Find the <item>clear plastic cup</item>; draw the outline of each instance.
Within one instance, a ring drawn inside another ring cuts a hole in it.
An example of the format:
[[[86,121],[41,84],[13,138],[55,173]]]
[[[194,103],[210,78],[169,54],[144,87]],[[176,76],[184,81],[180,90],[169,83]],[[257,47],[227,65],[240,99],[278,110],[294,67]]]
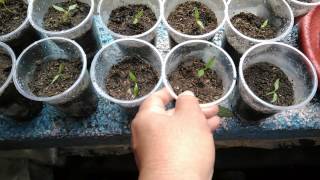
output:
[[[224,90],[222,97],[216,101],[205,104],[201,104],[202,108],[212,107],[214,105],[219,105],[223,103],[227,103],[231,98],[235,85],[236,85],[237,75],[236,69],[232,59],[223,49],[217,46],[210,42],[202,40],[194,40],[190,41],[187,41],[178,45],[171,50],[167,56],[165,60],[165,64],[163,67],[162,72],[164,84],[169,91],[172,97],[177,99],[178,95],[174,91],[168,79],[168,77],[172,72],[176,70],[179,65],[184,61],[190,60],[192,56],[193,57],[201,59],[206,60],[212,57],[216,57],[216,61],[215,65],[212,70],[215,70],[219,77],[223,78],[222,79]]]
[[[16,62],[16,57],[12,49],[7,45],[1,42],[0,43],[0,52],[7,55],[11,57],[11,61],[12,65],[10,73],[7,79],[0,87],[0,114],[13,119],[21,121],[29,120],[40,112],[42,108],[42,103],[30,101],[19,94],[15,87],[13,83],[13,76],[14,70],[16,66],[15,64]],[[0,62],[1,64],[1,60],[0,58]]]
[[[310,102],[315,95],[317,90],[318,81],[315,69],[309,59],[300,51],[286,44],[273,42],[268,42],[256,45],[248,50],[241,59],[239,67],[239,76],[240,76],[237,95],[238,95],[234,100],[233,109],[238,117],[243,120],[254,121],[260,120],[282,111],[301,108]],[[289,80],[293,82],[294,96],[295,100],[293,106],[277,106],[263,100],[256,96],[249,87],[244,77],[244,70],[252,65],[261,62],[268,62],[278,67],[288,76]]]
[[[228,9],[226,29],[226,37],[229,44],[240,54],[242,54],[251,47],[259,43],[271,41],[274,42],[279,41],[286,37],[291,31],[293,27],[294,23],[294,17],[291,8],[285,0],[267,0],[269,1],[261,0],[230,0],[228,3]],[[277,36],[272,39],[264,39],[266,40],[252,38],[247,36],[243,34],[239,31],[232,25],[231,20],[233,16],[238,14],[241,12],[246,12],[251,13],[264,18],[268,19],[270,24],[277,28]]]
[[[295,17],[298,17],[306,14],[311,10],[317,6],[319,6],[320,4],[320,0],[312,0],[312,2],[310,3],[300,1],[296,0],[287,0],[287,1],[291,7],[293,11]]]
[[[206,5],[215,13],[218,23],[218,24],[217,28],[210,32],[202,35],[190,35],[184,34],[176,30],[171,26],[169,24],[167,20],[167,19],[171,13],[171,12],[175,10],[177,5],[187,2],[189,0],[163,0],[163,4],[164,8],[163,9],[164,13],[161,13],[161,17],[164,23],[168,30],[170,35],[175,42],[177,43],[181,43],[188,40],[210,40],[224,25],[226,20],[227,14],[227,4],[225,0],[196,0]],[[189,22],[184,22],[187,23]]]
[[[113,102],[123,107],[128,109],[137,107],[146,99],[160,88],[162,82],[161,79],[161,69],[163,64],[161,56],[157,49],[152,45],[144,40],[134,39],[121,39],[112,42],[101,49],[97,54],[93,60],[90,73],[92,82],[96,92],[106,100]],[[108,73],[111,69],[113,65],[120,63],[123,58],[127,56],[134,56],[139,55],[143,59],[147,61],[159,74],[159,80],[153,89],[153,90],[144,96],[137,99],[131,100],[123,100],[115,98],[109,95],[106,89],[105,83]]]
[[[39,32],[49,37],[62,37],[72,39],[79,43],[85,51],[89,59],[94,56],[99,48],[97,38],[93,29],[93,17],[95,9],[95,0],[80,0],[78,1],[89,5],[90,9],[89,13],[85,19],[81,23],[76,26],[72,28],[60,31],[49,31],[44,29],[43,24],[44,17],[50,7],[54,4],[61,2],[66,2],[66,0],[31,0],[28,10],[28,16],[30,20],[31,25]]]
[[[124,35],[114,32],[113,31],[109,29],[109,32],[114,39],[135,38],[145,40],[149,42],[151,42],[155,39],[156,35],[156,28],[160,25],[161,21],[160,15],[162,11],[162,4],[161,0],[140,0],[136,1],[128,0],[120,0],[122,1],[116,0],[101,0],[98,6],[98,10],[99,16],[101,20],[106,27],[108,27],[107,25],[109,21],[110,15],[112,11],[113,10],[119,7],[128,5],[133,4],[142,4],[146,5],[152,9],[152,10],[155,14],[157,18],[157,22],[156,23],[152,28],[145,32],[144,33],[131,36]]]
[[[34,43],[24,50],[17,60],[16,66],[16,70],[14,73],[14,82],[17,89],[21,94],[27,98],[35,101],[44,102],[54,106],[59,110],[68,116],[75,117],[84,117],[90,115],[96,110],[97,104],[97,99],[92,87],[87,67],[87,62],[86,55],[80,45],[72,40],[60,37],[52,37],[43,39]],[[49,61],[54,61],[58,59],[79,59],[82,64],[82,70],[77,80],[70,88],[59,94],[51,97],[39,97],[32,93],[28,85],[32,81],[36,66],[36,60]]]
[[[41,38],[40,37],[37,33],[35,29],[30,25],[29,19],[30,18],[26,17],[22,24],[16,29],[13,31],[7,34],[1,35],[0,37],[0,41],[5,43],[9,45],[18,56],[23,50],[25,48],[32,43],[37,40]],[[29,4],[27,0],[24,0],[25,3]]]

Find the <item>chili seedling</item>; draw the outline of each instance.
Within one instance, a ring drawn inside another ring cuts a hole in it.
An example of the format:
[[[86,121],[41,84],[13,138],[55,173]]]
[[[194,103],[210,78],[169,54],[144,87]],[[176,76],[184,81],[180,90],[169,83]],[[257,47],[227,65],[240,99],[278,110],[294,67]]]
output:
[[[0,0],[0,4],[3,5],[4,9],[9,12],[14,14],[17,13],[11,10],[6,6],[6,1],[8,0]]]
[[[133,20],[133,24],[135,25],[139,23],[140,20],[144,14],[144,10],[142,9],[140,9],[134,16]]]
[[[199,8],[197,7],[195,7],[194,10],[194,16],[196,24],[198,25],[201,30],[204,30],[205,28],[203,22],[201,21]]]
[[[63,16],[62,17],[63,22],[65,23],[69,22],[70,18],[71,18],[71,14],[70,14],[72,10],[74,10],[79,6],[76,4],[72,4],[74,5],[70,5],[67,10],[62,7],[56,5],[52,5],[52,7],[56,10],[60,12],[63,12]]]
[[[269,20],[267,19],[261,24],[260,29],[266,28],[268,26],[269,22]]]
[[[271,102],[271,103],[275,103],[278,99],[279,97],[277,93],[278,89],[279,91],[280,85],[280,79],[277,79],[274,84],[274,90],[273,91],[266,94],[267,96],[272,95],[273,97],[272,101]]]
[[[63,63],[62,62],[59,66],[59,69],[57,74],[53,79],[50,84],[51,85],[55,83],[59,78],[63,76],[64,70],[65,67]]]
[[[133,82],[134,83],[133,94],[135,98],[139,95],[139,90],[138,81],[136,75],[133,73],[135,72],[129,71],[129,80]]]
[[[210,69],[211,69],[215,66],[216,60],[214,58],[212,58],[210,59],[209,60],[205,65],[204,68],[198,70],[197,72],[197,76],[200,78],[205,75],[205,72]]]

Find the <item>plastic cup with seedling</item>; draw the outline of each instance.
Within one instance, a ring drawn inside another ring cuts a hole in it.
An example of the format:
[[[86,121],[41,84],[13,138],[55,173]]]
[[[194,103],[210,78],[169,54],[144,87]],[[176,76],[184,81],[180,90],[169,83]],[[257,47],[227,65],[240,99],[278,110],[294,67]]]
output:
[[[269,23],[269,20],[267,19],[261,24],[260,29],[263,29],[267,27]]]
[[[63,76],[64,70],[65,67],[63,63],[62,62],[59,66],[59,68],[58,72],[53,79],[50,84],[50,85],[54,84],[57,80]]]
[[[205,28],[203,22],[201,21],[200,12],[198,7],[195,7],[194,10],[194,15],[195,21],[198,26],[200,29],[200,30],[204,30]]]
[[[142,18],[144,14],[144,11],[145,10],[141,9],[134,15],[133,22],[131,22],[135,25],[139,23],[141,18]]]
[[[67,23],[70,22],[71,15],[71,11],[76,10],[78,6],[77,4],[72,4],[74,5],[71,5],[67,8],[69,9],[65,9],[59,6],[55,5],[52,6],[54,9],[60,12],[64,12],[63,13],[62,19],[63,23]]]
[[[130,71],[129,72],[129,80],[133,82],[134,83],[133,94],[133,95],[135,98],[138,97],[139,93],[139,89],[138,82],[137,78],[134,72]]]
[[[210,58],[209,60],[201,70],[200,68],[197,72],[197,76],[200,78],[205,75],[205,72],[210,69],[211,69],[215,66],[216,60],[214,58]]]
[[[274,90],[273,91],[266,94],[268,96],[272,95],[273,97],[271,103],[273,103],[277,102],[279,97],[277,93],[278,89],[279,91],[280,85],[280,79],[277,79],[274,84]]]
[[[9,12],[14,14],[17,13],[9,9],[6,5],[7,0],[0,0],[0,5],[3,5],[4,9]]]

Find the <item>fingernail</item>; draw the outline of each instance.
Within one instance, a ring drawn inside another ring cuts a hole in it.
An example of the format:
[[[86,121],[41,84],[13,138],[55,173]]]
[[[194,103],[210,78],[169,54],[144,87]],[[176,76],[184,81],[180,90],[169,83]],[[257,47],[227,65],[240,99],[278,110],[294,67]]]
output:
[[[193,92],[189,91],[186,91],[182,93],[178,96],[195,96]]]

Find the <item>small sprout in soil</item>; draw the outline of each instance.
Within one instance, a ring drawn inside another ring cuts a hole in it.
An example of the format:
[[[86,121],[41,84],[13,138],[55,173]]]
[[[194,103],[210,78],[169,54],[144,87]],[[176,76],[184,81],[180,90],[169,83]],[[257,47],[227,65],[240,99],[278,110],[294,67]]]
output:
[[[53,79],[50,84],[51,85],[55,83],[62,75],[63,77],[64,67],[65,67],[63,63],[62,62],[59,66],[59,70],[57,74]]]
[[[62,17],[63,22],[65,23],[69,22],[69,21],[71,17],[70,11],[71,13],[71,11],[76,9],[78,6],[77,4],[72,4],[74,5],[69,6],[67,10],[59,6],[53,5],[53,8],[56,10],[60,12],[63,12],[64,13]]]
[[[261,24],[260,29],[266,28],[268,26],[269,20],[267,19]]]
[[[195,7],[194,10],[194,16],[196,23],[202,31],[203,30],[205,29],[203,22],[201,21],[200,14],[198,7]]]
[[[277,79],[274,84],[274,90],[273,91],[268,93],[267,96],[272,95],[273,95],[273,99],[272,99],[271,103],[275,103],[278,99],[278,96],[277,91],[279,90],[280,86],[280,79]]]
[[[200,78],[205,75],[205,72],[210,69],[211,69],[215,66],[216,60],[213,58],[211,58],[205,65],[205,67],[197,71],[197,76]]]
[[[133,93],[134,97],[137,97],[139,95],[139,91],[138,82],[136,75],[133,73],[135,72],[129,71],[129,77],[130,81],[131,81],[135,84],[133,89]]]
[[[141,18],[144,14],[144,13],[143,9],[140,9],[134,16],[133,20],[133,24],[135,25],[138,24]]]
[[[11,13],[15,14],[17,12],[15,12],[11,10],[6,6],[6,1],[8,0],[0,0],[0,4],[3,5],[4,9],[5,7],[5,10]]]

